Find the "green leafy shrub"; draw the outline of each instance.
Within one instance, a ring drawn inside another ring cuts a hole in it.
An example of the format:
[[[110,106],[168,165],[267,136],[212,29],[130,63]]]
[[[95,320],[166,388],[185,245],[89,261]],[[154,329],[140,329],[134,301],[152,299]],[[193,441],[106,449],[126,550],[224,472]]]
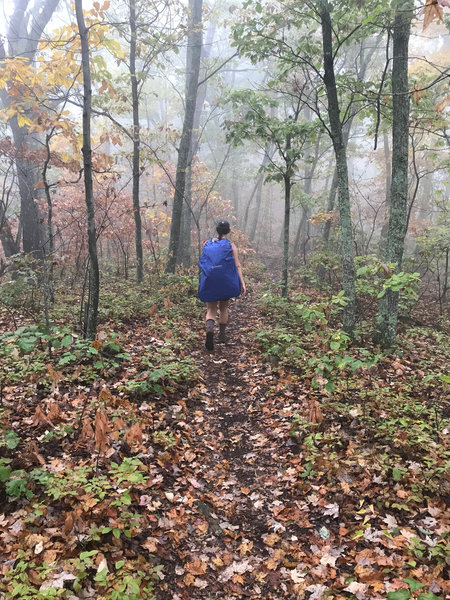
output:
[[[371,299],[376,305],[378,300],[384,296],[388,290],[399,293],[399,308],[404,312],[408,312],[416,305],[418,298],[418,292],[420,281],[420,277],[419,273],[408,273],[403,271],[395,273],[395,264],[390,264],[386,265],[375,256],[363,256],[357,258],[355,262],[357,266],[356,277],[356,293],[360,296],[365,296]]]
[[[130,356],[121,347],[118,334],[111,333],[101,342],[85,340],[72,332],[66,327],[56,327],[49,333],[44,325],[29,325],[20,327],[12,332],[6,332],[0,335],[0,358],[2,358],[2,371],[6,381],[22,381],[37,373],[47,372],[46,365],[51,359],[56,368],[76,366],[84,367],[83,377],[87,380],[94,379],[104,372],[118,368],[123,361],[129,360]],[[51,352],[49,357],[49,347]]]
[[[145,369],[139,374],[139,379],[129,380],[118,388],[128,392],[138,399],[147,394],[161,394],[166,391],[171,391],[178,385],[194,381],[198,375],[198,370],[195,361],[188,357],[183,357],[176,353],[176,346],[168,345],[161,347],[156,354],[153,347],[149,347],[141,363]]]

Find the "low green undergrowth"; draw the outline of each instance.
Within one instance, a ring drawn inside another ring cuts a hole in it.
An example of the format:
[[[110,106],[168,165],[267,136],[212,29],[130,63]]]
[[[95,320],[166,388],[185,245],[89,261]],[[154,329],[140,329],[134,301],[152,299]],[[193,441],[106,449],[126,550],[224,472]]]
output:
[[[255,334],[255,339],[259,345],[265,358],[272,364],[276,365],[280,364],[311,381],[312,387],[332,392],[345,381],[348,387],[350,381],[358,372],[369,369],[378,363],[382,355],[367,349],[351,347],[351,340],[346,333],[330,324],[338,319],[340,312],[346,301],[342,292],[328,299],[314,301],[302,295],[295,295],[289,301],[269,293],[263,295],[259,302],[262,312],[269,317],[269,326]],[[283,327],[275,323],[282,322]]]
[[[185,355],[179,344],[171,339],[166,341],[165,345],[158,348],[156,353],[153,346],[149,346],[145,351],[141,361],[141,370],[137,378],[126,380],[118,389],[125,391],[138,400],[149,394],[155,394],[159,395],[169,391],[173,391],[176,387],[196,380],[199,373],[195,360]]]

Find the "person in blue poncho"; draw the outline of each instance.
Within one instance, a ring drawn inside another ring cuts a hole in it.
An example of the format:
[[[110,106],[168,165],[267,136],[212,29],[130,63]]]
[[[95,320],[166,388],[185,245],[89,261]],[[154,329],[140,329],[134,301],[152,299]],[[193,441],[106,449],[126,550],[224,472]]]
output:
[[[218,342],[226,343],[225,331],[228,320],[229,299],[246,293],[246,288],[236,246],[225,237],[230,233],[230,224],[226,221],[220,221],[216,228],[218,238],[213,238],[205,242],[200,260],[200,280],[198,293],[200,300],[206,303],[206,338],[205,345],[207,350],[212,351],[214,347],[214,334],[215,320],[219,311],[219,333]]]

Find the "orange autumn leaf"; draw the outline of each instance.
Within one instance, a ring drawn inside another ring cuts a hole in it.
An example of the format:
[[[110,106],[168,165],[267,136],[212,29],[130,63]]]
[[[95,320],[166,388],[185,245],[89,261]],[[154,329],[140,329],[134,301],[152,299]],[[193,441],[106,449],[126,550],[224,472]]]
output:
[[[63,530],[64,535],[66,536],[72,531],[74,524],[74,516],[72,512],[68,512],[65,518]]]
[[[125,435],[125,441],[131,446],[134,444],[138,445],[142,445],[143,432],[140,423],[135,422],[126,432]]]
[[[434,111],[440,113],[442,113],[450,102],[450,94],[448,95],[446,95],[442,101],[434,106]]]
[[[443,19],[443,11],[442,7],[438,5],[438,0],[426,0],[426,4],[423,10],[424,15],[423,30],[427,28],[435,18],[442,21]]]
[[[194,560],[185,564],[184,567],[187,572],[194,575],[200,575],[205,574],[207,569],[207,565],[206,563],[201,561],[199,558],[195,558]]]
[[[53,383],[56,384],[60,381],[61,381],[63,377],[63,373],[60,371],[55,370],[51,364],[47,364],[46,367]]]
[[[106,405],[110,405],[114,403],[114,397],[110,391],[106,386],[104,386],[101,391],[98,397],[98,400]]]
[[[36,427],[40,426],[45,425],[53,427],[53,422],[52,424],[43,410],[39,404],[36,408],[36,409],[35,413],[32,419],[32,425]]]
[[[81,430],[80,440],[84,441],[89,440],[94,438],[94,431],[90,421],[88,418],[84,418],[86,419],[83,419],[82,432]]]
[[[99,452],[103,452],[107,450],[109,446],[107,433],[109,429],[108,419],[106,413],[102,410],[98,410],[96,414],[95,421],[94,433],[95,439],[95,447]]]
[[[60,410],[59,405],[57,402],[52,402],[49,407],[48,413],[47,414],[47,418],[53,423],[58,423],[63,422],[64,418]]]
[[[269,558],[264,564],[268,570],[276,570],[279,565],[279,561],[278,561],[273,558]]]
[[[320,424],[323,420],[323,415],[318,401],[317,400],[313,400],[310,404],[309,421],[312,423]]]
[[[411,91],[412,96],[413,100],[416,105],[418,104],[421,97],[425,94],[425,90],[419,85],[415,82]]]

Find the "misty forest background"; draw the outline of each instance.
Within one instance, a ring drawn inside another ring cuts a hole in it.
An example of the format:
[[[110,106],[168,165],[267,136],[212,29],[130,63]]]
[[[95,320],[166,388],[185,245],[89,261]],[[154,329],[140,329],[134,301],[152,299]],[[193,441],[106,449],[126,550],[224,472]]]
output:
[[[449,0],[223,1],[138,0],[114,1],[15,0],[4,4],[0,40],[0,536],[5,552],[0,559],[0,598],[309,598],[443,599],[449,590],[450,536],[445,502],[449,499],[450,269]],[[229,343],[205,354],[203,305],[196,299],[200,250],[220,219],[230,220],[249,293],[232,303]]]

